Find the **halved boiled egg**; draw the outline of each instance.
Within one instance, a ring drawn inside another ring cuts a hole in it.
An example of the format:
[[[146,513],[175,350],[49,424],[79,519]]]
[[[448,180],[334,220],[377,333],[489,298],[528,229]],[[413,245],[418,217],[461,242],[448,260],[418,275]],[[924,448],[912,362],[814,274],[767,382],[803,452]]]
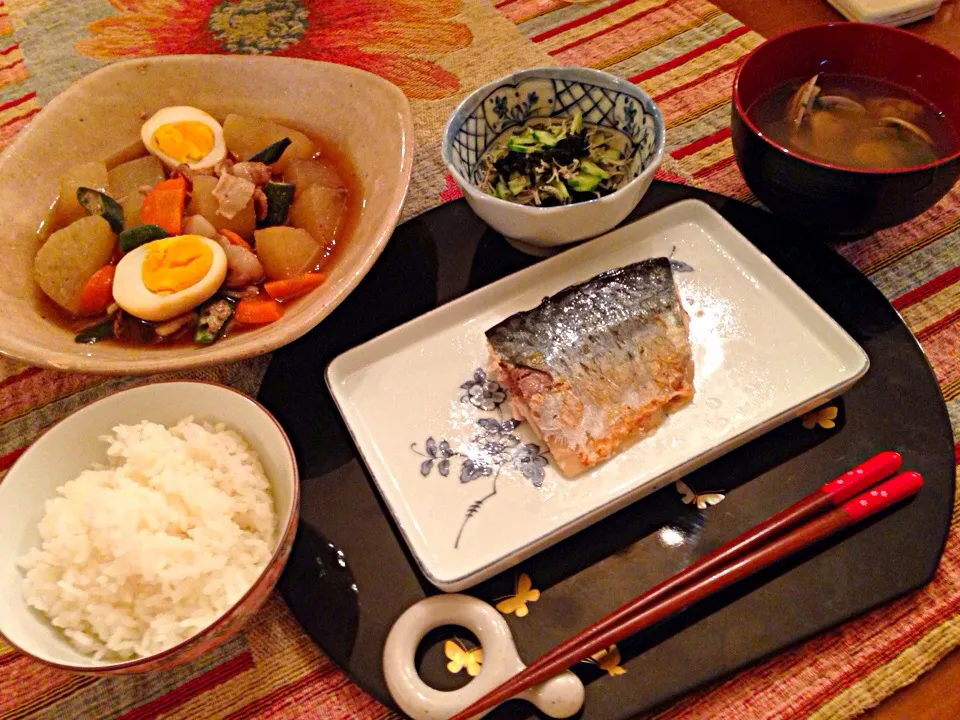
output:
[[[148,242],[126,254],[117,265],[113,283],[113,298],[123,310],[140,319],[155,322],[165,321],[187,312],[201,304],[217,291],[226,277],[227,265],[225,252],[216,242],[200,235],[181,235]]]
[[[172,170],[183,163],[195,170],[211,168],[227,155],[222,126],[211,116],[202,110],[188,106],[174,106],[161,109],[145,122],[141,129],[141,138],[145,148]]]

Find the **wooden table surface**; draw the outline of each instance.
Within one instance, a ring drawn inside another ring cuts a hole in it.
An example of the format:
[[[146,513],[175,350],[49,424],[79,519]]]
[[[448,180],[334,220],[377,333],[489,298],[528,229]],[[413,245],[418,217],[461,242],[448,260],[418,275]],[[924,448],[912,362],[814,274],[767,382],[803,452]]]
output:
[[[825,0],[712,0],[716,5],[762,35],[769,37],[795,27],[843,19]],[[960,55],[960,0],[945,0],[934,17],[903,27],[931,41],[941,45]]]
[[[949,720],[960,719],[960,694],[956,689],[960,683],[960,649],[945,658],[932,670],[882,703],[875,709],[860,717],[864,720]],[[712,0],[715,4],[761,34],[768,37],[799,26],[844,19],[824,0]],[[946,0],[934,17],[904,27],[960,55],[960,0]]]

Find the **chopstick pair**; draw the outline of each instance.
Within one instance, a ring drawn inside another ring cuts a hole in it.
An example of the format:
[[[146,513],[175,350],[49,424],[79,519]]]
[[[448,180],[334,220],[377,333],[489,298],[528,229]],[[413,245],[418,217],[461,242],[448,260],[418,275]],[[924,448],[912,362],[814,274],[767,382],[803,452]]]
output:
[[[914,471],[905,471],[877,485],[900,469],[903,458],[896,452],[884,451],[827,483],[809,495],[728,542],[668,579],[643,593],[539,658],[526,668],[454,716],[449,720],[469,720],[527,689],[556,675],[578,662],[634,634],[842,529],[855,524],[917,493],[922,485],[922,477]]]

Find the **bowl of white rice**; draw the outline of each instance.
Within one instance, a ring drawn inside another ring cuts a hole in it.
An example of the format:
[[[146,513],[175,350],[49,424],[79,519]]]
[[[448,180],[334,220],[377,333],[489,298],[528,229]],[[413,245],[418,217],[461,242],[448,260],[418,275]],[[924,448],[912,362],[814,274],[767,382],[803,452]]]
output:
[[[99,674],[120,674],[167,668],[194,658],[225,641],[262,605],[272,590],[289,555],[298,520],[299,482],[295,457],[286,434],[271,414],[254,400],[231,388],[203,382],[180,381],[151,384],[121,391],[82,408],[49,429],[17,461],[0,483],[0,633],[16,648],[42,662],[70,671]]]

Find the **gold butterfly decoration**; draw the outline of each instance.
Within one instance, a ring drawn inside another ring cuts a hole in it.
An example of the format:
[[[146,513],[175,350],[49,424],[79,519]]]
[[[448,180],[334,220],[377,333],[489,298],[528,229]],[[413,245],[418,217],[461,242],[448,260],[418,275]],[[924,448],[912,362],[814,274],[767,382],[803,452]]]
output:
[[[505,614],[509,614],[514,613],[518,618],[525,617],[529,611],[526,603],[536,602],[540,597],[540,591],[533,588],[531,579],[527,574],[523,573],[518,576],[516,583],[514,595],[505,598],[499,601],[496,605],[496,609]]]
[[[601,650],[593,655],[585,661],[598,667],[606,672],[610,676],[616,676],[626,674],[626,669],[620,666],[621,659],[621,655],[618,647],[614,644],[605,650]]]
[[[691,504],[700,510],[705,510],[709,506],[715,506],[725,499],[725,495],[720,491],[698,493],[691,489],[684,481],[676,481],[676,488],[681,495],[681,499],[684,504]]]
[[[448,640],[444,643],[444,652],[449,661],[446,666],[447,670],[455,675],[465,668],[467,673],[471,677],[476,677],[480,672],[483,660],[483,649],[479,646],[468,649],[463,642],[458,639]]]
[[[811,430],[818,426],[824,429],[832,429],[836,427],[835,421],[838,416],[838,407],[831,405],[815,410],[802,416],[802,424],[805,429]]]

